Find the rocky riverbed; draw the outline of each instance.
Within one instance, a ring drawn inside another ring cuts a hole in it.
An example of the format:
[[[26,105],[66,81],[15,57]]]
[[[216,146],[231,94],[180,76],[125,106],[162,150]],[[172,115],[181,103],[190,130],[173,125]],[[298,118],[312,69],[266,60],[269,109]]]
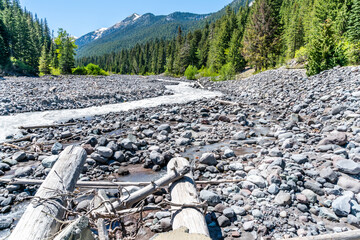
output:
[[[171,94],[164,86],[165,82],[155,80],[154,78],[144,78],[140,76],[124,76],[114,75],[106,77],[101,76],[97,77],[85,76],[46,76],[38,78],[24,77],[6,77],[0,81],[0,115],[7,115],[15,113],[52,110],[65,109],[74,109],[105,105],[131,101]]]
[[[207,90],[223,92],[222,100],[230,101],[237,104],[224,105],[213,99],[202,99],[183,104],[165,104],[157,107],[141,108],[122,112],[70,120],[76,125],[64,127],[26,130],[22,131],[21,136],[31,136],[31,141],[13,143],[24,150],[15,149],[11,146],[0,146],[0,174],[7,178],[18,177],[44,179],[55,162],[59,153],[69,144],[79,144],[89,153],[80,180],[122,180],[124,175],[128,175],[126,181],[136,181],[139,174],[139,181],[149,181],[164,174],[164,168],[171,157],[182,156],[188,158],[194,166],[195,180],[239,179],[243,182],[214,185],[198,185],[200,199],[207,202],[209,206],[206,218],[212,239],[279,239],[299,236],[307,236],[346,231],[358,228],[360,223],[360,118],[360,67],[334,68],[308,79],[303,70],[278,69],[264,72],[241,81],[211,82],[205,79],[199,81]],[[3,185],[0,189],[0,229],[10,229],[14,226],[16,206],[24,197],[34,194],[38,187],[26,186]],[[147,213],[142,227],[138,232],[137,239],[149,238],[156,233],[171,230],[170,212],[165,211]],[[146,205],[158,204],[171,197],[165,189],[145,199]],[[87,212],[90,200],[79,200],[73,204],[77,210]],[[127,218],[125,224],[130,232],[136,224],[136,218]],[[109,191],[109,197],[115,197],[117,192]],[[202,88],[197,83],[193,87]]]

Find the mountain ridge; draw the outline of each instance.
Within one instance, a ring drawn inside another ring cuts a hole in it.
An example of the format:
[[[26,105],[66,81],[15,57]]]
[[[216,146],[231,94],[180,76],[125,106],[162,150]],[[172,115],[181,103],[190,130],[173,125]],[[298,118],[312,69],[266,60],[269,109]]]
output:
[[[163,38],[168,39],[177,35],[179,25],[184,32],[203,27],[207,21],[211,22],[221,17],[225,12],[225,7],[216,13],[204,14],[199,14],[184,12],[174,12],[167,15],[159,15],[157,16],[151,13],[148,13],[141,15],[134,13],[121,21],[108,28],[101,28],[86,34],[76,39],[76,44],[78,45],[77,56],[78,58],[86,56],[96,55],[100,55],[120,50],[124,48],[128,48],[133,46],[137,43],[142,43],[155,38]],[[235,0],[228,5],[235,9],[245,4],[245,0]]]

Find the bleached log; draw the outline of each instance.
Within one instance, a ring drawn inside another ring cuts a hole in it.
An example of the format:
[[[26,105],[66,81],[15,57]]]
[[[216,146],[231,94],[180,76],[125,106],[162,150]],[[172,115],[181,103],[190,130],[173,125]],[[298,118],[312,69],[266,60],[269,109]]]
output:
[[[76,239],[81,240],[94,240],[94,238],[92,235],[91,231],[88,226],[89,221],[87,217],[83,216],[77,219],[77,220],[70,224],[59,233],[53,240],[72,240]]]
[[[101,189],[116,189],[120,186],[140,186],[138,187],[145,186],[151,184],[151,182],[115,182],[93,181],[79,181],[76,183],[76,187],[82,188]],[[41,185],[44,181],[45,180],[25,179],[21,179],[16,178],[12,179],[0,179],[0,183],[5,183],[13,185]],[[225,183],[236,183],[245,181],[242,179],[235,179],[231,180],[227,179],[222,179],[224,180],[219,180],[199,181],[195,181],[195,184],[206,184],[215,185]]]
[[[82,168],[85,162],[87,154],[83,148],[74,146],[69,146],[61,153],[58,160],[55,164],[43,183],[38,190],[32,203],[27,208],[11,235],[10,235],[9,240],[40,240],[54,237],[54,235],[59,231],[60,224],[56,219],[62,219],[64,214],[63,206],[66,204],[64,195],[60,195],[60,193],[72,192],[74,189]],[[41,200],[45,200],[40,203],[36,201],[36,197]]]
[[[65,124],[56,124],[46,125],[30,126],[20,126],[19,129],[28,130],[28,129],[32,129],[49,128],[55,128],[67,126],[72,126],[78,124],[76,123],[67,123]]]
[[[106,194],[104,190],[103,191],[102,189],[98,191],[97,196],[95,196],[94,201],[94,207],[98,207],[103,203],[108,213],[111,213],[111,204],[107,202],[109,199]],[[106,228],[105,221],[103,218],[98,218],[96,221],[96,225],[97,227],[99,240],[108,240],[109,238],[108,232]],[[98,208],[93,214],[93,216],[95,216],[95,212],[100,210]]]
[[[229,105],[236,106],[240,104],[237,103],[228,101],[217,99],[215,101],[223,105]]]
[[[176,210],[172,217],[172,226],[174,230],[184,227],[188,228],[190,233],[196,233],[205,235],[209,237],[209,233],[205,219],[201,209],[194,207],[186,207],[188,205],[200,205],[200,200],[199,200],[192,172],[190,171],[182,178],[174,182],[170,186],[171,202],[177,206],[172,206],[172,209]],[[180,169],[184,167],[190,167],[189,162],[184,158],[173,158],[168,165],[168,169],[177,168],[175,169]],[[177,207],[183,205],[184,207]]]
[[[360,230],[351,230],[353,231],[349,231],[338,233],[334,233],[322,235],[307,237],[302,237],[287,239],[288,240],[359,240],[360,238]]]

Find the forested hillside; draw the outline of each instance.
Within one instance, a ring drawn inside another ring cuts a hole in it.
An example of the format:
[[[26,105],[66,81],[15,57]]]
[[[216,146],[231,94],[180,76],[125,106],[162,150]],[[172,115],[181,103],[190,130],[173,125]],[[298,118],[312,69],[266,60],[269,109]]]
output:
[[[212,76],[220,73],[223,79],[231,78],[235,73],[242,71],[247,64],[258,71],[275,67],[295,58],[299,61],[308,62],[307,66],[308,74],[311,75],[338,65],[357,64],[360,60],[360,49],[359,44],[360,36],[360,0],[257,0],[251,4],[247,4],[238,11],[227,8],[225,16],[215,22],[206,25],[203,29],[194,31],[186,34],[179,28],[177,37],[171,40],[160,39],[137,45],[130,49],[126,49],[108,54],[83,58],[78,60],[77,65],[85,65],[91,62],[98,64],[110,72],[125,74],[167,73],[177,75],[183,75],[187,68],[191,69],[198,68],[203,76]]]
[[[159,16],[149,13],[142,15],[134,14],[120,22],[109,28],[98,29],[81,37],[76,40],[76,43],[79,47],[77,51],[77,57],[97,56],[100,55],[120,51],[125,48],[129,48],[133,47],[137,44],[144,44],[157,38],[171,40],[177,33],[179,25],[184,33],[205,27],[206,22],[213,22],[225,15],[226,9],[224,8],[213,14],[198,14],[177,12],[167,15]],[[246,0],[235,0],[228,6],[234,10],[238,10],[240,6],[244,6]]]

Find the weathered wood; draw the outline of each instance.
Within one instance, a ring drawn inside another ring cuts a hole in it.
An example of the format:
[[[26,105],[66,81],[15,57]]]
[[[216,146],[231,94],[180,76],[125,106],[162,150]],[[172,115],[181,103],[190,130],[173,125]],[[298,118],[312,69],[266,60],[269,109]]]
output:
[[[104,204],[104,206],[108,213],[110,213],[112,212],[112,208],[110,203],[108,203],[109,199],[106,194],[104,190],[103,191],[102,189],[98,191],[97,196],[95,196],[94,201],[94,207],[98,207],[102,204]],[[97,227],[99,240],[108,240],[109,238],[108,232],[106,228],[105,221],[103,218],[98,218],[96,221],[96,225]],[[93,216],[97,216],[94,214],[99,211],[99,209],[98,209],[94,211]]]
[[[30,141],[32,136],[31,135],[21,138],[13,140],[7,141],[4,143],[11,143],[9,144],[14,143],[25,141]]]
[[[68,123],[64,124],[56,124],[46,125],[30,126],[21,126],[17,128],[27,130],[29,129],[33,129],[48,128],[54,128],[68,126],[72,126],[78,124],[76,123]]]
[[[120,186],[140,186],[138,187],[145,186],[151,184],[151,182],[115,182],[93,181],[79,181],[76,183],[76,187],[82,188],[101,189],[116,189]],[[10,179],[1,179],[0,177],[0,183],[5,183],[13,185],[41,185],[44,181],[45,180],[25,179],[16,179],[18,178]],[[225,183],[236,183],[245,181],[242,179],[232,179],[234,180],[222,179],[224,180],[220,180],[212,181],[214,180],[204,181],[195,181],[195,184],[206,184],[215,185]]]
[[[172,183],[170,187],[171,201],[176,206],[172,206],[172,209],[176,210],[172,218],[172,226],[174,230],[184,227],[188,228],[190,233],[196,233],[205,235],[209,237],[209,232],[207,226],[204,216],[200,209],[193,207],[176,207],[181,205],[185,206],[189,204],[200,205],[200,200],[199,200],[192,172],[190,170],[183,178],[176,181]],[[190,167],[189,162],[184,158],[175,158],[170,161],[168,165],[168,169],[177,168],[175,169],[180,169],[184,167]]]
[[[59,233],[53,240],[94,240],[94,238],[92,235],[91,231],[88,226],[89,221],[87,217],[83,216],[77,219],[77,220],[70,224]]]
[[[231,105],[236,106],[240,104],[237,103],[228,101],[217,99],[215,101],[223,105]]]
[[[61,153],[58,160],[55,164],[43,183],[38,190],[32,203],[28,207],[14,230],[8,240],[16,240],[20,239],[25,240],[40,240],[53,237],[59,229],[60,225],[56,219],[62,219],[64,214],[64,210],[62,206],[66,204],[64,196],[60,196],[60,193],[72,192],[74,189],[87,155],[85,150],[81,147],[69,146]],[[34,199],[37,198],[44,201],[40,203]]]
[[[197,80],[198,85],[203,89],[206,88],[198,81]]]
[[[98,234],[99,240],[109,240],[109,238],[105,223],[104,219],[102,218],[98,218],[100,219],[97,219],[96,223],[98,231]]]
[[[334,233],[322,235],[307,237],[303,237],[287,239],[288,240],[359,240],[360,238],[360,230],[352,230],[354,231],[349,231],[338,233]]]

